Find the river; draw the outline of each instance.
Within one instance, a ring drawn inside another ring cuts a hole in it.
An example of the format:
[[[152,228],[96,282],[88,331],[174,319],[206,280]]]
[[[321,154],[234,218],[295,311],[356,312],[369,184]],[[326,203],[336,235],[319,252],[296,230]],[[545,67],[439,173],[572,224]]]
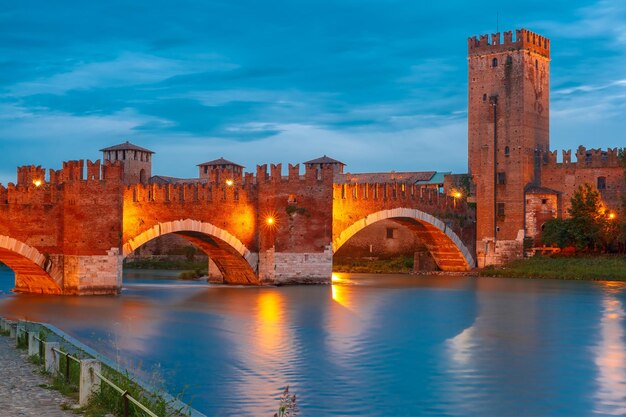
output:
[[[184,393],[184,399],[209,416],[272,416],[283,387],[288,384],[297,396],[301,416],[610,416],[626,414],[626,334],[625,321],[626,287],[623,283],[481,278],[422,277],[395,275],[339,274],[332,286],[248,287],[209,286],[205,283],[177,281],[170,272],[126,273],[121,297],[58,297],[6,294],[13,284],[12,272],[0,268],[0,315],[52,323],[80,340],[134,370],[146,381],[163,384],[171,394]]]

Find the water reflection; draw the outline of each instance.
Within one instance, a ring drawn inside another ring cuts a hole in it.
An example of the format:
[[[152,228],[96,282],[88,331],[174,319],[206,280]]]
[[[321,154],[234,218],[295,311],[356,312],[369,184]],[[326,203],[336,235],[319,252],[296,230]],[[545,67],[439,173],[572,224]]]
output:
[[[598,370],[597,381],[596,403],[595,412],[602,415],[617,415],[622,416],[626,415],[626,351],[624,325],[624,305],[618,297],[623,296],[625,288],[623,283],[604,282],[599,284],[603,287],[605,296],[602,302],[603,312],[600,324],[598,343],[594,350],[596,356],[595,360]]]
[[[355,415],[380,417],[392,415],[453,416],[576,416],[625,414],[626,371],[623,286],[577,282],[369,275],[360,276],[340,274],[331,286],[263,288],[241,288],[169,281],[127,281],[121,297],[49,297],[18,295],[0,296],[0,315],[52,322],[111,357],[118,355],[131,363],[143,362],[146,371],[160,365],[171,391],[178,394],[188,384],[187,396],[204,414],[224,416],[273,415],[281,389],[288,383],[298,396],[302,417]]]

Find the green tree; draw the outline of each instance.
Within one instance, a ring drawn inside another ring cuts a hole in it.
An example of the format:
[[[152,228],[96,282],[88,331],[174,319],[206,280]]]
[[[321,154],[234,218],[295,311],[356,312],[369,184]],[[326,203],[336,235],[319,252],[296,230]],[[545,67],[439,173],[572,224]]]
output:
[[[598,191],[589,184],[584,184],[579,187],[572,197],[568,211],[570,217],[566,219],[554,219],[546,222],[542,235],[543,243],[560,247],[574,246],[578,251],[589,250],[597,250],[601,248],[606,250],[616,241],[620,228],[618,224],[611,219]]]

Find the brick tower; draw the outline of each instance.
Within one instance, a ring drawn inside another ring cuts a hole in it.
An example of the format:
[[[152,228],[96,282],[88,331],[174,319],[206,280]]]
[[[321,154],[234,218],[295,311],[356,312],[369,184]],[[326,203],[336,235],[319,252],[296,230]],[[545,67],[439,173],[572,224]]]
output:
[[[522,255],[523,249],[525,214],[525,188],[540,182],[540,164],[538,155],[549,149],[549,40],[525,29],[516,30],[514,41],[512,32],[505,32],[503,41],[499,33],[468,38],[468,160],[469,172],[474,182],[477,207],[477,260],[479,266],[502,263]]]
[[[140,147],[128,142],[99,150],[103,153],[103,162],[110,161],[112,162],[121,161],[124,168],[124,182],[127,184],[134,184],[139,183],[146,184],[151,176],[151,160],[154,152],[145,148]]]

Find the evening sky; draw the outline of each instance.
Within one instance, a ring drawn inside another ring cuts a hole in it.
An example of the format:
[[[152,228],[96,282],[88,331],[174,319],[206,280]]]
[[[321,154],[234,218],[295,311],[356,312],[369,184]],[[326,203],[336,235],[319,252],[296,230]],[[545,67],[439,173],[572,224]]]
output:
[[[0,1],[0,182],[15,181],[15,166],[29,164],[59,169],[63,160],[100,158],[98,149],[128,140],[156,152],[152,173],[185,177],[197,176],[196,164],[223,156],[254,170],[256,163],[298,163],[326,154],[347,163],[349,172],[427,170],[463,172],[467,171],[467,36],[525,27],[551,39],[551,148],[625,146],[626,116],[626,1],[444,1],[434,2],[381,0],[249,1],[245,0],[113,1]]]

